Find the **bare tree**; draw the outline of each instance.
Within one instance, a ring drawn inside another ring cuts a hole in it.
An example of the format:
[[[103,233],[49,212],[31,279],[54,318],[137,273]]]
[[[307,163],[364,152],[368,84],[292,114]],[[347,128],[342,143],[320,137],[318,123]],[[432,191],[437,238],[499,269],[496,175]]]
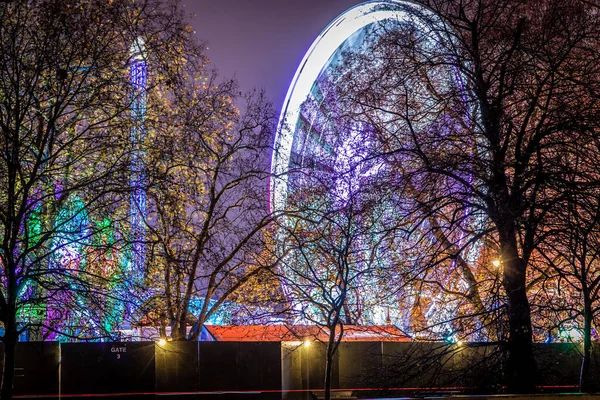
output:
[[[383,228],[387,217],[385,207],[381,207],[379,193],[373,191],[375,178],[368,173],[376,167],[368,158],[368,149],[362,146],[365,134],[351,125],[341,125],[332,112],[327,120],[317,121],[313,127],[318,130],[326,142],[335,144],[335,152],[306,157],[303,164],[293,171],[289,177],[291,188],[286,207],[287,215],[281,218],[275,233],[276,249],[279,253],[280,264],[277,271],[290,305],[290,317],[294,323],[315,325],[323,329],[326,337],[326,351],[324,385],[326,399],[330,399],[333,361],[344,332],[344,326],[360,324],[369,319],[365,314],[378,305],[378,291],[375,275],[380,270],[384,252],[384,244],[390,231]],[[309,108],[315,104],[304,104]]]
[[[431,221],[432,232],[439,242],[447,241],[446,252],[453,255],[458,266],[471,247],[465,244],[491,237],[497,241],[509,325],[507,374],[509,391],[514,392],[534,392],[535,361],[533,357],[531,313],[527,291],[528,277],[538,245],[545,235],[544,225],[565,195],[554,183],[562,178],[564,161],[559,155],[575,141],[583,121],[595,121],[596,86],[593,79],[598,73],[598,14],[579,2],[535,1],[464,1],[432,0],[419,2],[434,12],[435,16],[406,5],[407,10],[421,20],[422,24],[384,24],[378,28],[371,52],[347,55],[342,74],[336,78],[337,100],[348,118],[371,127],[382,150],[380,158],[391,167],[390,184],[404,189],[409,179],[419,196],[413,197],[418,210],[425,214],[436,213],[446,237],[439,237]]]
[[[545,308],[550,308],[556,316],[545,323],[554,323],[558,330],[563,330],[570,325],[583,326],[583,353],[580,380],[580,391],[587,392],[595,390],[594,381],[591,375],[592,353],[592,332],[594,321],[599,309],[600,275],[599,265],[600,259],[600,233],[598,226],[600,219],[600,201],[596,149],[598,144],[595,131],[584,130],[578,135],[577,146],[563,154],[565,168],[560,188],[565,194],[564,201],[557,209],[547,228],[547,235],[540,247],[540,257],[544,260],[537,265],[541,275],[549,279],[554,284],[547,291],[555,296],[549,295]]]

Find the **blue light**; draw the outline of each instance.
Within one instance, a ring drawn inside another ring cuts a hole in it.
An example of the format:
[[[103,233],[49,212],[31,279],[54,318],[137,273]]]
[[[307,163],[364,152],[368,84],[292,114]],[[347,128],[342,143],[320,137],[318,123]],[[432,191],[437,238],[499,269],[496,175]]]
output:
[[[142,146],[145,136],[145,132],[142,125],[146,115],[147,91],[147,66],[144,56],[144,49],[143,42],[139,38],[132,49],[134,56],[130,66],[130,81],[132,88],[132,114],[135,124],[131,131],[130,139],[134,149],[131,164],[130,185],[132,192],[130,203],[130,216],[132,247],[131,265],[133,273],[137,280],[141,278],[141,273],[144,269],[146,256],[146,250],[144,242],[146,230],[145,223],[147,200],[145,188],[146,178],[143,163],[144,152]]]

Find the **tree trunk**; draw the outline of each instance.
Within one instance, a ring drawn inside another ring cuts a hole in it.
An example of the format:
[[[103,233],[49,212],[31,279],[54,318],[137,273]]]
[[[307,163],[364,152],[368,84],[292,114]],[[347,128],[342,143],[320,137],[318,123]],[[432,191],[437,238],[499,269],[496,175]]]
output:
[[[2,387],[0,397],[3,400],[8,400],[12,399],[15,367],[15,351],[17,339],[16,321],[13,314],[7,318],[11,319],[13,320],[5,322],[5,334],[3,342],[4,346],[4,361],[2,379]]]
[[[178,328],[177,339],[175,340],[182,341],[186,340],[186,334],[187,326],[186,315],[183,315],[178,323]]]
[[[171,337],[173,341],[182,341],[186,340],[186,329],[185,320],[184,322],[179,318],[176,319],[178,320],[173,321],[171,325]]]
[[[591,338],[592,311],[591,302],[588,295],[584,294],[585,297],[584,302],[584,315],[583,356],[580,374],[580,380],[579,384],[581,392],[590,392],[594,390],[593,380],[590,376],[591,352],[592,345]]]
[[[501,249],[504,268],[503,279],[503,284],[508,297],[509,337],[508,341],[507,384],[509,393],[531,393],[535,392],[536,365],[533,353],[532,335],[530,309],[526,291],[526,268],[525,261],[518,254],[515,235],[504,235],[500,231]]]
[[[329,340],[328,340],[326,352],[325,377],[324,386],[324,396],[325,400],[330,400],[331,396],[331,391],[332,369],[334,352],[335,332],[335,328],[330,330]]]
[[[204,317],[205,313],[201,313],[202,316],[197,319],[195,323],[192,327],[189,334],[188,339],[190,341],[197,341],[200,336],[202,333],[203,326],[205,321]]]

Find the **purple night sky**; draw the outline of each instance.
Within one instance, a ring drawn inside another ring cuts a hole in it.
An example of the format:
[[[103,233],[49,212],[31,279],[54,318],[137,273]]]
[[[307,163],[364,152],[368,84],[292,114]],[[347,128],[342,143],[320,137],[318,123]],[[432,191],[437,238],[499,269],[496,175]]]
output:
[[[192,25],[199,39],[207,41],[209,49],[207,53],[213,65],[218,68],[223,78],[235,75],[238,79],[242,91],[263,87],[279,112],[290,83],[297,68],[305,53],[322,30],[336,17],[347,9],[362,2],[359,0],[181,0],[187,12],[195,14],[192,20]]]

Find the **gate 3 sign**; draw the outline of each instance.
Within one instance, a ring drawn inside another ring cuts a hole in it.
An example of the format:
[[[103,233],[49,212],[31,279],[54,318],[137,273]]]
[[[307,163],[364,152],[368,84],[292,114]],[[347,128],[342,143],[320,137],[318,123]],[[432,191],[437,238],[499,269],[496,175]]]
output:
[[[113,353],[116,353],[116,358],[119,359],[121,358],[121,354],[124,353],[126,353],[127,349],[126,346],[121,346],[123,347],[117,346],[112,346],[110,350],[112,354]]]

